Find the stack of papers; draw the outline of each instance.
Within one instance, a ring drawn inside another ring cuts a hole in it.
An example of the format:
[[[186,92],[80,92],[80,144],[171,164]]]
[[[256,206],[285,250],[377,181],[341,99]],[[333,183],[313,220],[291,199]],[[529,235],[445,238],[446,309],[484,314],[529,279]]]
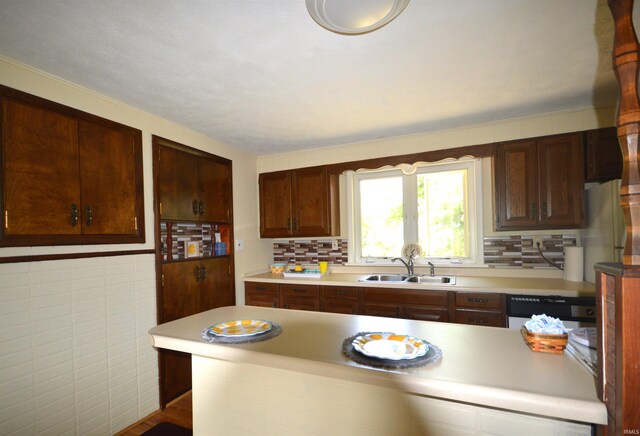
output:
[[[566,348],[567,352],[574,356],[579,363],[589,371],[592,375],[597,376],[597,361],[596,338],[596,328],[589,328],[576,328],[569,333],[569,339]]]

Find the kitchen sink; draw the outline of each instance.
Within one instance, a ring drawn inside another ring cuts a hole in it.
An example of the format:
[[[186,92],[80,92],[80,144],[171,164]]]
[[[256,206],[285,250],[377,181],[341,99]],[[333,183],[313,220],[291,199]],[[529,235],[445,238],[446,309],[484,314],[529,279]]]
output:
[[[393,283],[429,284],[437,284],[456,285],[456,276],[440,276],[418,275],[394,274],[373,274],[358,280],[361,282]]]
[[[375,275],[370,275],[364,278],[359,281],[368,282],[404,282],[411,276],[400,274],[373,274]]]
[[[456,276],[438,276],[421,275],[417,276],[411,276],[405,281],[409,283],[428,284],[446,284],[455,285],[456,281]]]

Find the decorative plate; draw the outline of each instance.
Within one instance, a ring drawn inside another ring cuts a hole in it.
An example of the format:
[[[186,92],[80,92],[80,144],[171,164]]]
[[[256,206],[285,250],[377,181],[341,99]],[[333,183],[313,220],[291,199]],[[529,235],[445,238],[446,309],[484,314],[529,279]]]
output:
[[[410,336],[391,333],[371,333],[366,335],[358,336],[353,340],[352,344],[355,350],[367,356],[384,359],[395,360],[412,359],[426,354],[429,348],[427,343],[420,339]]]
[[[243,320],[237,320],[220,323],[210,327],[209,332],[216,336],[231,337],[240,337],[251,336],[261,334],[271,330],[272,326],[270,322],[262,320],[247,319]]]
[[[405,245],[402,249],[402,256],[408,259],[410,258],[415,259],[416,259],[422,256],[423,252],[422,248],[419,244],[415,243],[410,243]]]

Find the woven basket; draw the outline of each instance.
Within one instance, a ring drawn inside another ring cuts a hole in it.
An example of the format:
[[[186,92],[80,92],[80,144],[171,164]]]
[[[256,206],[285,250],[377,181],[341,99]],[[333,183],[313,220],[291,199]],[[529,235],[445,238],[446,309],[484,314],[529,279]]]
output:
[[[526,343],[533,351],[559,354],[563,353],[568,341],[568,334],[541,334],[530,332],[525,326],[521,326],[521,333]]]

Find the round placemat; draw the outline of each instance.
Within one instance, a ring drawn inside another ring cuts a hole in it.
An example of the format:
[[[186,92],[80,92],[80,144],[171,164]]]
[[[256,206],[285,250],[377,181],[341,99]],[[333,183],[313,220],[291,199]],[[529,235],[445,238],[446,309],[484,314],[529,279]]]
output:
[[[258,342],[267,340],[278,336],[282,333],[282,329],[280,325],[271,321],[267,321],[273,326],[269,331],[259,334],[251,336],[230,337],[224,336],[217,336],[210,332],[211,326],[202,331],[201,337],[208,342],[220,344],[238,344]]]
[[[377,358],[366,356],[355,350],[352,343],[356,337],[380,332],[360,332],[355,335],[349,337],[344,340],[342,346],[342,353],[351,360],[357,363],[377,368],[388,369],[396,369],[415,368],[425,366],[437,362],[442,356],[442,352],[440,348],[428,342],[423,340],[427,344],[429,348],[426,354],[412,359],[397,360]]]

